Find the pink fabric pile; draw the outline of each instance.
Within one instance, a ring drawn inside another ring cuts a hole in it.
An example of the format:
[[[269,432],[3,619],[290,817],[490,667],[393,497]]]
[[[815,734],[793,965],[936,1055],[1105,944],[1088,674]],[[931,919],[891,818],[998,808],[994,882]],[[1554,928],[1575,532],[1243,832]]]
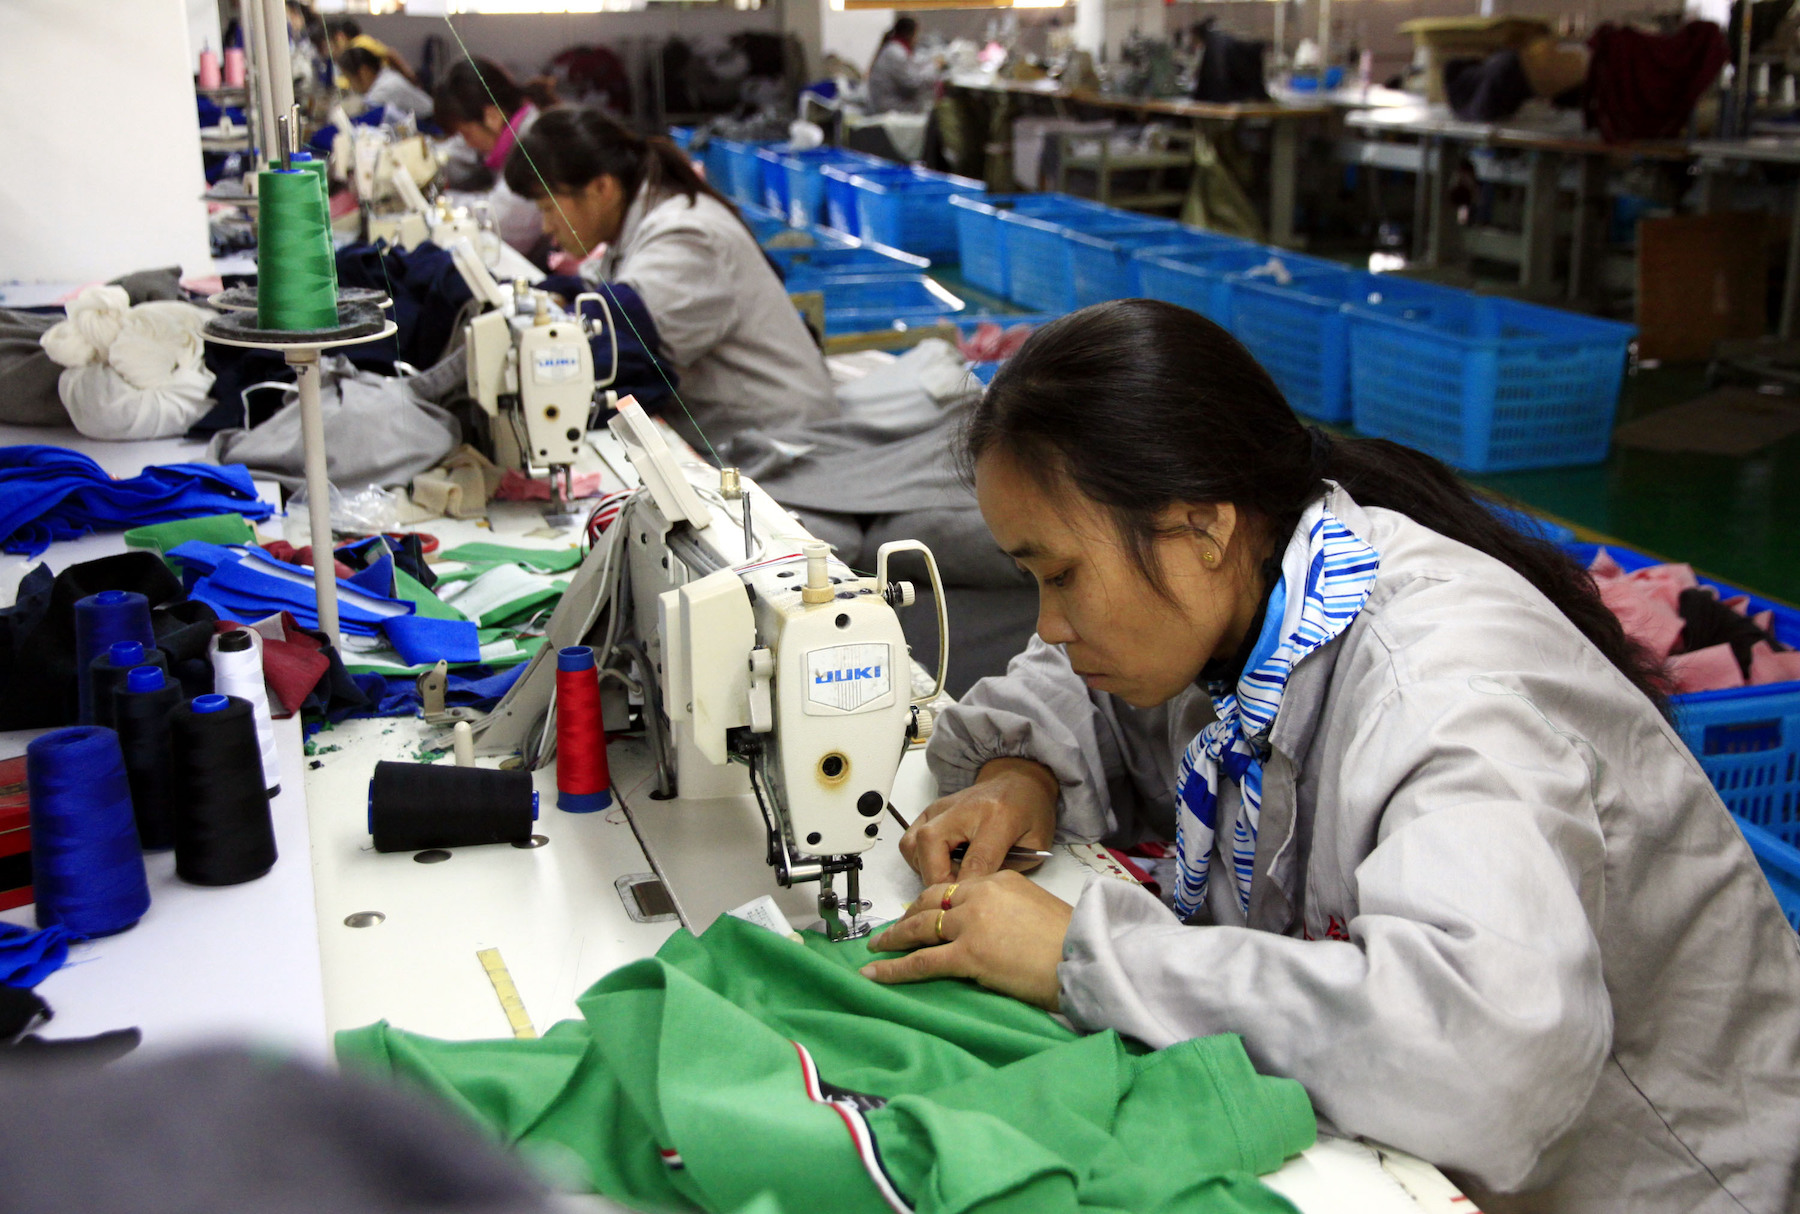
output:
[[[1617,615],[1627,634],[1660,660],[1666,661],[1674,694],[1745,687],[1800,680],[1800,652],[1777,647],[1766,640],[1757,640],[1751,648],[1748,677],[1730,643],[1721,643],[1690,650],[1684,642],[1687,624],[1678,608],[1682,591],[1701,590],[1718,597],[1713,589],[1701,586],[1691,566],[1684,564],[1663,564],[1627,573],[1603,547],[1588,566],[1604,602]],[[1723,602],[1772,637],[1774,626],[1772,610],[1749,616],[1747,596],[1737,596]]]

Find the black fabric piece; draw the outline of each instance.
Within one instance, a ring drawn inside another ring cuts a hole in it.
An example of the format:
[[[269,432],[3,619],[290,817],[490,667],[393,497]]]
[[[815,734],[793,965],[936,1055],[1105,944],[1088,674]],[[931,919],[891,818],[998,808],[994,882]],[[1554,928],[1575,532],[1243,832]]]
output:
[[[1447,99],[1454,114],[1465,121],[1488,122],[1504,120],[1514,115],[1533,94],[1517,52],[1511,48],[1493,52],[1482,60],[1460,59],[1448,61],[1443,70]]]
[[[104,590],[125,590],[144,594],[152,609],[185,598],[180,582],[157,555],[147,552],[129,552],[74,565],[55,576],[44,598],[36,570],[22,582],[18,604],[8,613],[11,629],[0,629],[0,639],[12,632],[11,662],[0,672],[0,730],[56,727],[76,723],[79,710],[73,604],[79,599]]]
[[[213,692],[213,675],[208,645],[216,630],[217,614],[208,604],[195,600],[183,600],[162,605],[152,609],[152,626],[157,645],[167,659],[169,674],[180,684],[185,699]]]
[[[1265,81],[1264,43],[1244,40],[1216,28],[1210,21],[1204,23],[1204,47],[1192,92],[1193,100],[1227,103],[1270,100]]]
[[[455,267],[452,253],[427,241],[406,252],[389,246],[352,245],[338,251],[336,258],[339,285],[373,288],[388,292],[394,302],[391,312],[399,331],[392,337],[345,350],[363,351],[363,358],[355,360],[359,366],[373,366],[367,359],[400,360],[422,369],[438,363],[451,339],[464,306],[473,294]]]
[[[179,265],[138,271],[113,279],[111,284],[125,288],[131,305],[154,301],[180,300],[184,297],[179,284],[181,273]]]
[[[547,1195],[519,1163],[478,1131],[402,1087],[376,1084],[266,1054],[218,1050],[185,1053],[102,1070],[16,1063],[0,1071],[7,1095],[0,1110],[0,1211],[40,1214],[181,1214],[193,1211],[275,1214],[328,1211],[338,1214],[450,1214],[520,1214],[547,1209]]]
[[[189,435],[203,437],[224,429],[253,428],[269,418],[286,403],[285,393],[271,390],[257,392],[249,397],[250,411],[246,415],[244,389],[267,382],[292,383],[296,375],[280,353],[263,350],[242,348],[209,342],[205,344],[204,363],[215,378],[210,394],[215,403],[214,407],[190,428]],[[352,351],[361,347],[345,347]]]
[[[1692,652],[1720,644],[1730,644],[1744,678],[1749,679],[1754,647],[1758,642],[1765,642],[1778,652],[1786,648],[1770,633],[1745,616],[1739,614],[1708,590],[1696,588],[1681,591],[1678,598],[1678,612],[1685,622],[1682,647],[1684,652]]]
[[[52,1016],[48,1005],[30,989],[0,984],[0,1047],[11,1045],[22,1035]]]
[[[0,423],[34,426],[68,426],[72,421],[59,395],[59,379],[63,368],[50,359],[40,345],[41,336],[64,318],[60,313],[40,313],[0,310]]]
[[[303,713],[320,715],[334,721],[341,720],[372,707],[372,701],[349,673],[335,647],[326,643],[322,632],[301,629],[324,645],[320,651],[328,660],[328,669],[300,706]]]
[[[434,588],[438,580],[424,554],[422,537],[417,533],[404,533],[397,544],[391,536],[388,541],[390,549],[394,549],[395,564],[426,589]]]

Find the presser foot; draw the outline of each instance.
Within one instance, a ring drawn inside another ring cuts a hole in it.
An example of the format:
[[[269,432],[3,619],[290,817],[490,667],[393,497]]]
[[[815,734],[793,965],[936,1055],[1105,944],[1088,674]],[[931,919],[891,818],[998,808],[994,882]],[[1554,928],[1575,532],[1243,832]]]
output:
[[[828,866],[820,876],[821,886],[818,904],[827,939],[833,942],[862,938],[870,933],[874,924],[866,917],[873,906],[870,902],[861,898],[859,888],[860,860],[853,857],[850,865],[843,870],[846,881],[846,890],[841,896],[833,887],[831,870]]]

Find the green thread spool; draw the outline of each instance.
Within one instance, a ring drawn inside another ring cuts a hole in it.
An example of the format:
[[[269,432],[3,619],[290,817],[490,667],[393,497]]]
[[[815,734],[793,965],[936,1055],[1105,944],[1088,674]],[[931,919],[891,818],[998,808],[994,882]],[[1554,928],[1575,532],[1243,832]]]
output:
[[[267,330],[328,330],[338,325],[336,273],[330,245],[328,208],[319,174],[306,169],[265,170],[258,174],[259,222],[258,269],[258,327]]]
[[[327,219],[324,231],[324,240],[327,253],[332,261],[333,284],[334,292],[337,288],[337,281],[335,271],[335,246],[330,222],[328,160],[315,158],[308,152],[300,151],[293,153],[290,159],[290,167],[315,173],[318,177],[321,191],[326,201],[326,211]]]

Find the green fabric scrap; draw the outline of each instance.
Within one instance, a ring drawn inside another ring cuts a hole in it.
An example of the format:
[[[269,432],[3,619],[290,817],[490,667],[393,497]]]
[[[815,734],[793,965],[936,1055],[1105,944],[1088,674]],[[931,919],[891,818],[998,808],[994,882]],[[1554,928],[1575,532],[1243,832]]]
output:
[[[185,542],[192,540],[224,546],[252,544],[256,542],[255,530],[240,514],[230,513],[219,515],[173,521],[134,528],[124,532],[123,539],[128,548],[150,549],[163,554]]]
[[[471,542],[438,554],[438,560],[487,565],[514,563],[540,573],[557,573],[566,572],[578,566],[584,558],[584,553],[578,548],[545,549],[507,546],[486,542]]]
[[[1195,1214],[1287,1214],[1293,1207],[1255,1179],[1313,1143],[1317,1123],[1298,1083],[1256,1075],[1234,1034],[1195,1039],[1155,1053],[1110,1032],[1081,1037],[1038,1010],[957,980],[884,987],[857,974],[872,956],[862,940],[833,944],[810,932],[799,942],[724,916],[698,938],[678,930],[654,958],[627,965],[598,982],[577,1001],[582,1018],[556,1024],[541,1040],[439,1041],[378,1024],[337,1034],[339,1060],[419,1084],[529,1155],[581,1158],[595,1190],[639,1209],[819,1210],[823,1194],[841,1214],[890,1214],[883,1181],[920,1214],[1165,1211]],[[861,1124],[873,1135],[880,1180],[856,1151],[850,1127]],[[825,1088],[814,1096],[808,1062]]]
[[[403,570],[396,567],[394,571],[396,597],[414,603],[417,614],[428,618],[459,620],[467,619],[462,612],[444,602],[432,591]]]

